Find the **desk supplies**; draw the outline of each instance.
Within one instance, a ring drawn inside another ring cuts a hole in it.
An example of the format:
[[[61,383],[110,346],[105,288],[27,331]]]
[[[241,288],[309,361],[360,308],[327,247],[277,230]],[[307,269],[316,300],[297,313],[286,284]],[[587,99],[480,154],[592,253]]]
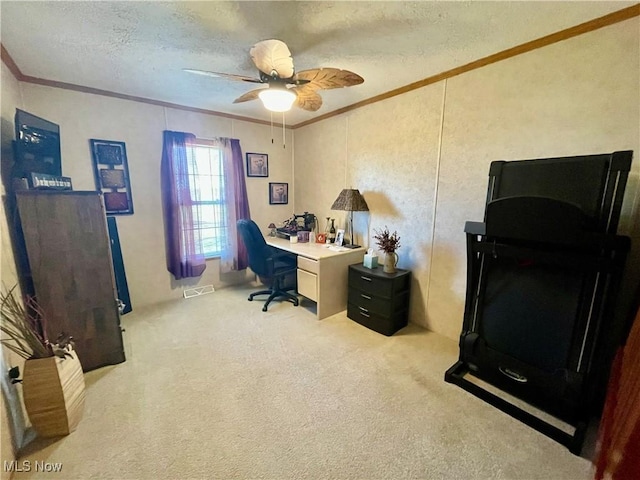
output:
[[[290,218],[283,222],[283,226],[276,229],[276,236],[282,238],[288,239],[292,236],[296,236],[297,232],[304,231],[308,232],[316,230],[316,218],[313,213],[305,212],[302,214],[295,214]]]

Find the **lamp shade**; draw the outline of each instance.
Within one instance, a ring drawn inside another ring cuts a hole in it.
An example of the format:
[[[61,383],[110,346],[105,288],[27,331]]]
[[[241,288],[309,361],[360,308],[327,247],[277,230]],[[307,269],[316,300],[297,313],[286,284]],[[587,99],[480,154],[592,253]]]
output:
[[[276,228],[276,226],[273,222],[269,224],[268,227],[268,228],[273,229],[271,228]]]
[[[332,210],[355,211],[369,211],[368,205],[358,189],[343,189],[331,207]]]
[[[262,90],[258,94],[265,107],[269,110],[275,112],[284,112],[290,110],[292,105],[296,98],[296,94],[284,88],[270,87],[270,88]]]

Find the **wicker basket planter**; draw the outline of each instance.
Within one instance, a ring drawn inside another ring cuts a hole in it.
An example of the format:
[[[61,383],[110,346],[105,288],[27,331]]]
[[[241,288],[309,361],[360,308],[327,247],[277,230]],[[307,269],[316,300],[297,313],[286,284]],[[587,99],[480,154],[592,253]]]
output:
[[[40,437],[53,437],[67,435],[76,428],[83,415],[85,394],[85,385],[82,367],[75,351],[71,350],[63,358],[56,356],[42,358],[30,359],[25,362],[23,377],[23,399],[30,421]]]

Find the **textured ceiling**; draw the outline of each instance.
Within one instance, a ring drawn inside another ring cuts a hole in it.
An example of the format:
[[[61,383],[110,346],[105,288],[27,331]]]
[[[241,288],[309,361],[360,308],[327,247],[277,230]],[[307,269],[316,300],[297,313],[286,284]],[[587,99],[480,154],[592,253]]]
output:
[[[276,37],[289,45],[297,71],[320,67],[334,67],[354,71],[366,79],[362,85],[336,90],[320,91],[324,104],[316,113],[295,109],[286,114],[287,124],[296,124],[521,44],[630,6],[635,2],[596,1],[578,2],[446,2],[442,1],[402,2],[257,2],[53,1],[41,2],[0,1],[1,41],[23,75],[268,121],[269,115],[258,100],[241,104],[232,104],[235,98],[254,88],[254,84],[185,73],[183,67],[253,76],[258,75],[248,53],[252,45],[261,40]]]

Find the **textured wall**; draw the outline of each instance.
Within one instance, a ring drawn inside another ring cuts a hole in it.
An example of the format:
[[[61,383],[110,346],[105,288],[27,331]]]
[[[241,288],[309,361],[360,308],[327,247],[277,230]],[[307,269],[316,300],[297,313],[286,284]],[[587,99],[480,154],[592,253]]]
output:
[[[282,131],[274,127],[274,143],[271,143],[271,128],[267,126],[107,97],[23,83],[24,109],[59,124],[61,129],[62,167],[64,175],[71,177],[75,190],[95,190],[89,143],[90,138],[125,141],[131,179],[134,214],[116,216],[133,309],[182,296],[183,287],[212,284],[217,288],[235,284],[246,279],[245,272],[220,273],[218,259],[209,260],[203,276],[198,279],[174,280],[165,268],[164,236],[160,190],[160,164],[162,149],[162,131],[166,129],[191,132],[201,137],[232,136],[240,139],[243,152],[259,152],[269,154],[270,177],[266,178],[246,178],[252,216],[265,232],[270,221],[279,221],[291,215],[292,205],[270,206],[268,202],[268,181],[292,182],[292,163],[293,143],[291,131],[287,133],[288,138],[285,149],[282,142]]]
[[[636,18],[516,57],[296,130],[295,170],[296,184],[306,186],[297,190],[296,203],[317,213],[327,211],[339,189],[346,185],[361,189],[370,207],[370,214],[358,214],[357,229],[361,235],[372,234],[374,228],[387,225],[401,235],[400,266],[414,271],[411,310],[412,321],[454,339],[458,338],[462,321],[466,283],[466,260],[464,226],[465,220],[482,220],[490,161],[608,152],[626,149],[635,150],[633,169],[626,192],[620,231],[636,239],[628,276],[637,275],[640,237],[638,221],[638,179],[640,175],[639,22]],[[322,181],[314,180],[322,173],[315,165],[318,150],[334,154],[323,162]],[[301,179],[302,172],[313,171],[312,178]],[[438,142],[442,128],[441,152]],[[327,187],[336,193],[328,196]]]
[[[11,143],[13,137],[15,108],[20,108],[60,124],[63,174],[72,178],[74,190],[95,190],[95,186],[88,140],[92,138],[122,141],[126,143],[135,214],[116,216],[133,307],[137,308],[182,296],[183,286],[214,284],[216,288],[237,283],[246,279],[245,273],[220,274],[218,260],[208,260],[206,271],[200,279],[177,281],[165,270],[164,238],[160,197],[160,163],[162,147],[162,131],[166,129],[188,131],[202,137],[229,136],[240,138],[243,152],[259,152],[269,154],[269,178],[246,178],[252,216],[266,234],[269,221],[279,222],[291,215],[293,194],[292,170],[293,138],[291,130],[286,133],[286,148],[283,147],[282,130],[262,125],[128,101],[17,82],[6,66],[2,63],[2,161],[9,164],[12,158]],[[3,284],[10,286],[18,282],[4,208],[0,208],[2,252],[0,259]],[[16,440],[21,445],[25,418],[21,406],[19,386],[4,385],[5,390],[14,397],[5,399],[20,425]],[[268,185],[270,181],[290,183],[290,205],[268,205]],[[2,460],[13,458],[9,433],[7,411],[3,402],[1,406]],[[4,365],[22,365],[22,361],[3,351]]]
[[[638,20],[634,19],[461,75],[448,80],[434,248],[434,259],[429,308],[430,327],[453,338],[459,334],[459,320],[463,315],[466,265],[465,238],[462,232],[465,220],[483,220],[489,163],[494,160],[509,160],[608,152],[631,149],[635,151],[632,179],[628,182],[620,231],[630,234],[631,212],[637,192],[637,180],[640,169],[639,109]]]
[[[463,222],[482,218],[489,162],[498,159],[516,159],[601,152],[632,148],[636,153],[623,208],[621,231],[632,236],[634,244],[627,277],[637,278],[640,271],[640,111],[639,22],[637,18],[541,49],[393,98],[287,133],[286,148],[282,148],[282,131],[270,127],[109,98],[17,82],[2,64],[2,161],[7,157],[7,135],[11,135],[16,105],[61,125],[63,173],[72,177],[75,189],[94,189],[88,138],[126,141],[136,214],[117,218],[134,308],[180,296],[185,282],[173,282],[165,268],[159,185],[161,133],[165,128],[190,131],[202,137],[231,136],[241,139],[244,152],[253,151],[269,154],[270,177],[246,179],[252,214],[264,231],[270,221],[280,222],[294,212],[311,211],[319,217],[322,230],[326,216],[338,219],[338,226],[344,227],[344,214],[329,209],[342,187],[360,188],[372,211],[355,214],[356,241],[370,246],[373,230],[387,225],[401,234],[400,267],[411,269],[414,275],[411,308],[412,321],[454,339],[458,336],[462,318],[466,275]],[[15,284],[15,270],[8,243],[4,209],[0,213],[2,225],[2,281]],[[290,182],[290,205],[268,206],[268,181]],[[210,261],[204,277],[197,283],[223,286],[243,279],[219,277],[216,261]],[[2,460],[12,457],[5,411],[2,407]]]
[[[429,278],[433,211],[434,205],[442,103],[442,85],[437,85],[432,88],[413,91],[396,98],[377,103],[352,112],[348,120],[349,130],[348,144],[349,158],[347,175],[350,183],[360,189],[368,203],[371,212],[369,229],[365,223],[366,214],[357,215],[364,220],[356,223],[355,228],[368,238],[367,245],[377,248],[371,238],[377,230],[388,226],[391,231],[397,230],[401,238],[398,267],[412,269],[411,318],[425,318]],[[372,123],[378,126],[373,132]]]
[[[162,129],[191,130],[202,136],[232,135],[241,139],[244,151],[258,151],[270,154],[270,178],[247,178],[252,214],[264,230],[270,221],[280,222],[294,212],[311,211],[319,217],[321,230],[328,215],[338,220],[339,227],[344,227],[345,213],[329,210],[332,202],[343,187],[359,188],[369,203],[371,213],[355,213],[356,240],[368,246],[374,229],[387,225],[401,234],[400,266],[414,271],[411,320],[455,339],[459,333],[465,288],[464,221],[482,218],[488,166],[495,159],[514,159],[601,152],[629,148],[638,152],[638,18],[633,19],[449,79],[300,129],[289,135],[283,150],[279,132],[264,126],[29,84],[23,84],[24,108],[61,124],[64,173],[72,177],[76,189],[94,189],[87,139],[98,138],[126,141],[130,164],[135,215],[118,219],[126,267],[135,307],[179,296],[184,282],[174,282],[165,271],[158,185]],[[640,238],[637,217],[632,218],[637,195],[640,164],[637,153],[625,200],[622,231]],[[290,205],[268,206],[267,193],[268,181],[290,182]],[[212,261],[200,283],[231,284],[243,278],[220,278],[216,261]],[[636,246],[631,265],[638,265],[638,251]]]
[[[323,122],[295,131],[295,159],[294,165],[295,191],[295,204],[298,214],[307,211],[315,214],[318,218],[320,233],[325,230],[327,217],[337,219],[337,227],[344,228],[344,212],[330,210],[331,206],[345,186],[346,162],[346,116],[339,116],[333,121]]]

